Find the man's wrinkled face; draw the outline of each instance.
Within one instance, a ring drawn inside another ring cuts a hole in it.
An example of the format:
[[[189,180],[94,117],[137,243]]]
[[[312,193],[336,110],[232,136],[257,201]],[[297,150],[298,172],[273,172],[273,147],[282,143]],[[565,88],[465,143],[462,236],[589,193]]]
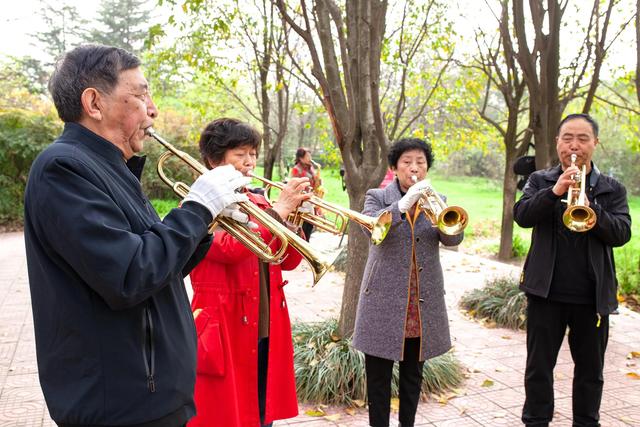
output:
[[[599,141],[595,135],[591,124],[586,120],[582,118],[575,118],[569,120],[562,125],[556,140],[556,146],[558,157],[562,165],[563,170],[567,168],[571,165],[571,154],[577,154],[576,164],[579,167],[586,164],[589,169],[595,147]]]
[[[139,67],[128,70],[122,71],[119,76],[118,82],[114,89],[108,94],[101,93],[102,99],[106,107],[102,110],[104,125],[108,131],[107,139],[120,148],[125,158],[128,159],[143,149],[143,141],[145,137],[145,129],[153,125],[153,120],[157,115],[157,109],[151,97],[148,83]]]

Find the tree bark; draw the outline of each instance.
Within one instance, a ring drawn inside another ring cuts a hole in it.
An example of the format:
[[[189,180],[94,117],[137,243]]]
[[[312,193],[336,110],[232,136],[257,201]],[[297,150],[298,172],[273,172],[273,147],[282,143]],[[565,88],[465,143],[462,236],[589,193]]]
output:
[[[384,31],[387,0],[346,0],[344,12],[331,0],[315,0],[312,7],[307,6],[306,0],[300,0],[298,22],[289,12],[284,0],[275,0],[286,23],[299,35],[308,47],[312,63],[310,73],[317,82],[318,89],[314,88],[327,112],[333,129],[336,143],[341,153],[345,170],[345,179],[351,210],[361,211],[364,203],[364,195],[367,189],[377,186],[386,172],[386,154],[388,150],[388,142],[383,128],[379,97],[380,55]],[[361,230],[356,229],[355,225],[349,227],[348,260],[338,332],[343,336],[350,336],[353,330],[359,290],[368,250],[368,242]]]

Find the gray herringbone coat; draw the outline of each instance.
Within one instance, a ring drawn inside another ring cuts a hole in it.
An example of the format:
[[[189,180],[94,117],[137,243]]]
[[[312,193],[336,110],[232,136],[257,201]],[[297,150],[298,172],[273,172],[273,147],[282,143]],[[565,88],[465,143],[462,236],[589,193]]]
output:
[[[361,286],[353,342],[354,347],[367,354],[391,360],[403,360],[405,322],[409,298],[409,287],[412,245],[415,246],[418,274],[418,284],[420,296],[420,317],[422,326],[420,360],[430,359],[446,352],[451,348],[451,343],[444,294],[443,274],[439,257],[439,243],[449,246],[458,245],[462,240],[464,235],[448,236],[441,233],[423,215],[415,222],[413,233],[409,221],[402,218],[398,208],[398,201],[401,195],[396,179],[384,189],[372,189],[367,192],[363,214],[375,216],[388,209],[393,213],[392,226],[385,240],[378,246],[370,245],[368,258]]]

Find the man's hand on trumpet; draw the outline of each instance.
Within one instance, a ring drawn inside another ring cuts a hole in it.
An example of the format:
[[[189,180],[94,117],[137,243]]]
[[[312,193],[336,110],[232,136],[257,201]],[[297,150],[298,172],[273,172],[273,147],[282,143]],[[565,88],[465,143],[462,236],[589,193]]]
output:
[[[247,215],[240,211],[236,203],[249,201],[247,196],[241,193],[235,191],[249,184],[251,178],[244,176],[231,165],[225,165],[207,171],[197,178],[195,182],[191,185],[190,190],[183,202],[193,201],[206,207],[211,212],[213,219],[220,215],[228,216],[241,223],[248,223],[249,219]]]

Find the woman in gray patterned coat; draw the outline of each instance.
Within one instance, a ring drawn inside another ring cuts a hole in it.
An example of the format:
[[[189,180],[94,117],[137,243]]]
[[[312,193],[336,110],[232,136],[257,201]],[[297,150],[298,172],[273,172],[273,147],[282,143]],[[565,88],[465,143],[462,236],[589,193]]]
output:
[[[447,352],[451,345],[444,295],[443,274],[439,257],[439,243],[449,246],[457,245],[463,240],[463,234],[452,236],[442,234],[415,206],[423,189],[429,186],[425,178],[434,161],[431,145],[420,139],[401,139],[392,146],[388,156],[389,165],[397,178],[384,189],[372,189],[367,192],[363,214],[375,216],[386,210],[391,210],[393,217],[391,228],[385,240],[379,246],[371,245],[361,287],[353,343],[356,348],[365,354],[370,425],[376,427],[389,427],[391,383],[393,363],[399,360],[400,372],[399,395],[400,399],[399,418],[401,426],[413,426],[420,393],[424,361]]]

